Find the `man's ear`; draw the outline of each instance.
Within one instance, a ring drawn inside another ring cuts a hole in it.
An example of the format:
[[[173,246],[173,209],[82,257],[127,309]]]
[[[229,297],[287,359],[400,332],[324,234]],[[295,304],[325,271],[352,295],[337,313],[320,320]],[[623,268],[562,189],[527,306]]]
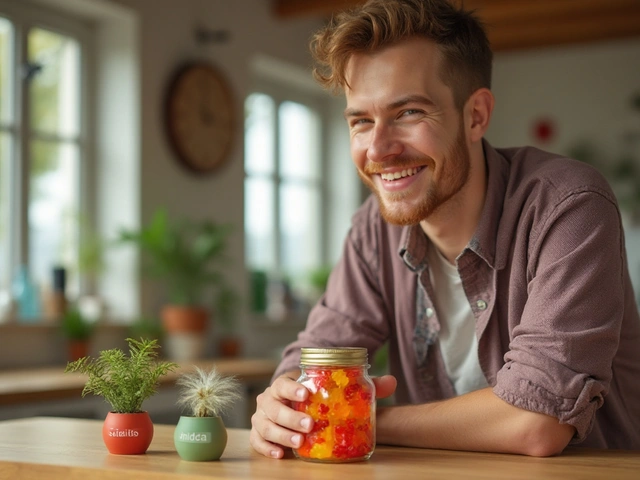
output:
[[[465,110],[467,113],[467,123],[469,130],[469,140],[474,143],[481,140],[489,126],[492,113],[495,101],[493,94],[488,88],[482,88],[475,91],[468,99]]]

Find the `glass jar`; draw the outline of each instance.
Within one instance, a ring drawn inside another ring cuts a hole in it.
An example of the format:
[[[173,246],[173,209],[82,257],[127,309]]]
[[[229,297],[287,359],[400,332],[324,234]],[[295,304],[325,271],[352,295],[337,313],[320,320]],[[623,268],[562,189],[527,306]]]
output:
[[[375,446],[375,387],[368,373],[367,352],[365,348],[349,347],[345,348],[302,348],[300,364],[301,374],[297,381],[308,389],[310,393],[306,402],[293,402],[293,409],[310,415],[313,419],[314,425],[312,431],[306,435],[303,444],[297,449],[293,450],[297,458],[310,461],[334,463],[367,460],[373,453]]]

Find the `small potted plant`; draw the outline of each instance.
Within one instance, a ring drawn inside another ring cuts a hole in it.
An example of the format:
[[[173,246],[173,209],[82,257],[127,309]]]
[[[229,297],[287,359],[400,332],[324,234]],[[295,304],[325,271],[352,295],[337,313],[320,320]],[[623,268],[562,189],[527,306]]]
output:
[[[89,393],[103,397],[111,406],[111,411],[107,414],[102,431],[103,439],[108,450],[113,454],[142,454],[146,452],[153,437],[153,425],[148,413],[142,410],[142,403],[157,392],[159,378],[178,367],[174,362],[157,362],[158,348],[157,340],[142,339],[139,341],[128,337],[129,353],[128,357],[121,349],[102,350],[97,358],[84,357],[67,364],[64,372],[78,372],[89,376],[82,392],[83,397]]]
[[[194,371],[182,374],[177,381],[179,392],[178,405],[187,408],[191,414],[181,416],[174,432],[174,443],[177,451],[182,459],[192,461],[204,461],[219,460],[226,446],[227,438],[226,428],[221,417],[240,397],[239,384],[235,378],[223,376],[214,368],[208,371],[203,370],[196,366]]]
[[[68,361],[74,361],[87,355],[89,348],[90,340],[93,333],[94,325],[85,318],[77,308],[72,307],[63,314],[60,325],[62,333],[67,340],[68,352]]]

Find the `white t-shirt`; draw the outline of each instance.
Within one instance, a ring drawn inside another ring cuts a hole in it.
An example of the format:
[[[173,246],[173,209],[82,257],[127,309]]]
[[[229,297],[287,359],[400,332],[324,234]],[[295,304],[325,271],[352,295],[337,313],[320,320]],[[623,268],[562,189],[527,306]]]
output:
[[[475,321],[471,308],[464,291],[457,267],[448,262],[433,244],[429,244],[428,257],[430,269],[430,277],[435,294],[434,303],[440,325],[439,340],[446,370],[457,394],[460,395],[489,386],[478,361],[478,342],[475,332]]]

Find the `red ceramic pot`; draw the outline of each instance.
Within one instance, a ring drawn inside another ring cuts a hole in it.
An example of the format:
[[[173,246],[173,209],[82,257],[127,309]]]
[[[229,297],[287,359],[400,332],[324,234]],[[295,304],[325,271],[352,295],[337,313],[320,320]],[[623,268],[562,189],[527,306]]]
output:
[[[152,440],[154,431],[153,424],[147,412],[133,413],[119,413],[109,412],[103,425],[102,433],[104,442],[109,452],[113,454],[122,454],[127,455],[144,454],[147,450]]]

